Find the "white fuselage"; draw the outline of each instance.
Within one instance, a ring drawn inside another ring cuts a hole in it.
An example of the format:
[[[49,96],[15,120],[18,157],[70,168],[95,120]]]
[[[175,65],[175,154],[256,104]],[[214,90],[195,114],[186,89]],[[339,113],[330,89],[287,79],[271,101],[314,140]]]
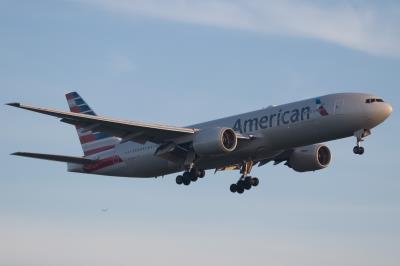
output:
[[[385,120],[391,111],[391,106],[383,102],[366,103],[366,99],[377,98],[372,95],[360,93],[339,93],[314,98],[277,106],[273,106],[255,111],[190,126],[195,128],[202,129],[214,127],[228,127],[245,136],[253,136],[252,140],[239,142],[238,147],[232,152],[214,156],[200,157],[196,159],[196,167],[203,169],[213,169],[231,165],[249,160],[257,160],[268,159],[285,150],[312,144],[353,136],[355,132],[361,129],[371,129]],[[184,165],[172,162],[154,155],[159,145],[152,143],[142,145],[132,142],[126,142],[116,145],[115,149],[87,157],[92,159],[119,158],[114,164],[89,172],[93,174],[132,177],[150,177],[161,176],[184,170]],[[81,165],[69,164],[67,170],[75,172],[87,172]],[[179,145],[191,141],[186,138],[173,140]]]

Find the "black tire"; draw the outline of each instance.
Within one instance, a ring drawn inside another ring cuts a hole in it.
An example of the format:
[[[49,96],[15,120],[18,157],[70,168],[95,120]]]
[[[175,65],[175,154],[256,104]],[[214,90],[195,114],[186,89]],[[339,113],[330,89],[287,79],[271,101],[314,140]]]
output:
[[[356,146],[353,148],[353,153],[355,154],[359,154],[359,151],[360,147]]]
[[[199,178],[204,178],[206,173],[205,170],[200,170],[199,173]]]
[[[243,183],[243,187],[247,190],[250,190],[252,186],[252,182],[251,179],[252,181],[251,177],[246,177]]]
[[[237,185],[237,191],[240,195],[241,194],[243,193],[245,188],[244,187],[244,182],[243,180],[239,180],[236,185]]]
[[[364,154],[365,150],[364,147],[359,147],[359,152],[358,150],[359,153],[357,154],[361,155]]]
[[[189,173],[190,173],[191,176],[195,176],[198,177],[199,176],[199,172],[196,168],[192,168]]]
[[[252,186],[254,186],[254,187],[258,186],[259,182],[259,179],[255,177],[251,179]]]
[[[198,179],[198,177],[197,176],[193,176],[193,174],[190,178],[190,179],[192,182],[196,182]]]
[[[186,186],[190,185],[191,182],[190,179],[184,177],[183,180],[183,184]]]
[[[183,183],[183,177],[180,175],[179,174],[176,178],[176,182],[179,186],[180,185]]]
[[[191,177],[189,172],[184,172],[183,177],[183,184],[187,186],[189,185],[191,181]]]
[[[231,192],[233,193],[237,192],[237,185],[235,184],[231,184],[230,189]]]

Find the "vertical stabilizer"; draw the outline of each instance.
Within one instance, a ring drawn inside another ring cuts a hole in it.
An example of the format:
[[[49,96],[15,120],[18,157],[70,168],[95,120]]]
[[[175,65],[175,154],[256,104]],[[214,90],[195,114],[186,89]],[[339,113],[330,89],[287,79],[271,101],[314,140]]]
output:
[[[94,127],[93,129],[83,128],[79,126],[76,126],[77,131],[84,154],[86,156],[97,154],[106,151],[113,149],[117,143],[119,143],[120,139],[101,132],[96,132]],[[66,96],[71,113],[72,112],[95,116],[96,114],[82,98],[77,92],[73,92],[66,94]]]

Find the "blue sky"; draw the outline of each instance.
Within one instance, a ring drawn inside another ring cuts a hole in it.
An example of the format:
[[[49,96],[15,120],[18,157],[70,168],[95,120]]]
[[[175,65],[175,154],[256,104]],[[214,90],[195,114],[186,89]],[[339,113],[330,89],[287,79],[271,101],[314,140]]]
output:
[[[186,125],[282,103],[334,92],[359,91],[377,94],[393,105],[394,113],[365,140],[366,154],[361,157],[351,154],[355,139],[340,140],[328,143],[334,160],[328,170],[299,174],[284,166],[267,165],[254,170],[253,175],[260,177],[260,186],[240,196],[230,193],[228,186],[238,178],[238,172],[213,174],[210,170],[206,178],[188,187],[176,186],[173,175],[158,179],[128,179],[66,173],[64,164],[10,157],[12,151],[28,151],[75,155],[82,154],[74,129],[54,119],[4,106],[0,108],[2,173],[0,179],[0,265],[261,265],[400,265],[400,183],[397,167],[399,120],[398,116],[400,77],[400,6],[397,1],[250,1],[112,1],[108,0],[42,1],[5,1],[0,2],[0,73],[1,103],[17,101],[66,110],[65,92],[78,90],[97,113],[113,117],[177,125]]]

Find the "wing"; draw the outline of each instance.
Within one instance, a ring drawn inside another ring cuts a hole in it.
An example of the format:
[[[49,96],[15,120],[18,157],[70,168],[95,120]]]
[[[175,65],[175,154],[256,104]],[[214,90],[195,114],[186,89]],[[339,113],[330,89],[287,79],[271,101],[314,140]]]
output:
[[[268,158],[266,158],[257,162],[259,167],[263,166],[263,165],[267,164],[272,161],[274,162],[274,166],[275,165],[279,164],[285,161],[288,161],[290,157],[294,150],[292,149],[287,149],[289,150],[285,150],[281,151],[272,157]]]
[[[122,138],[121,142],[132,141],[143,144],[148,141],[156,143],[163,143],[178,138],[193,135],[199,129],[191,128],[178,127],[138,122],[134,121],[118,120],[101,116],[96,116],[50,109],[31,106],[18,103],[9,103],[8,105],[19,108],[60,118],[62,122],[78,126],[88,130],[107,133],[114,136]]]
[[[86,164],[93,163],[96,161],[94,160],[88,159],[80,157],[66,156],[62,155],[44,154],[39,153],[19,152],[18,152],[10,154],[13,155],[39,159],[55,161],[62,162],[71,163],[82,164]]]

